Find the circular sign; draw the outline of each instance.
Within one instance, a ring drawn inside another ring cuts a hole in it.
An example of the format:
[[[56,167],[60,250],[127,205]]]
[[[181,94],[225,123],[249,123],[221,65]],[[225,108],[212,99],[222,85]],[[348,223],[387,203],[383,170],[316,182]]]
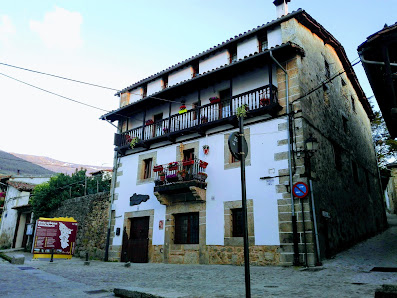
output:
[[[302,182],[298,182],[294,184],[292,189],[293,193],[294,196],[299,198],[303,198],[307,196],[309,191],[308,185]]]
[[[239,132],[234,132],[229,136],[228,143],[229,149],[234,158],[238,159],[236,160],[241,160],[241,155],[239,151]],[[245,138],[243,135],[242,140],[242,150],[244,153],[244,158],[246,158],[248,151],[248,146]]]

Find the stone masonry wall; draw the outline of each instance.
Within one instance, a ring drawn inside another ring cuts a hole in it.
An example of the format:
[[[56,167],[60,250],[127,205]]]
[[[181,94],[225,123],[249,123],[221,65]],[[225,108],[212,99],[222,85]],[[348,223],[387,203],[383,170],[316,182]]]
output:
[[[289,40],[301,46],[305,52],[305,56],[296,58],[296,77],[291,68],[290,84],[291,100],[295,112],[293,128],[294,132],[295,149],[304,149],[304,142],[311,134],[318,140],[319,148],[310,160],[313,178],[313,190],[320,241],[321,254],[328,257],[362,240],[383,230],[386,226],[386,218],[378,176],[375,154],[371,137],[370,121],[355,92],[353,87],[345,73],[325,85],[321,84],[327,79],[325,61],[328,63],[331,76],[344,69],[334,49],[294,19],[292,19],[282,24],[283,43]],[[295,156],[296,165],[294,178],[304,182],[308,170],[305,165],[303,156]],[[305,219],[310,219],[307,226],[311,232],[310,205],[307,199],[304,203]],[[302,95],[318,86],[322,88],[294,102],[296,93]],[[306,235],[308,239],[312,239],[312,235]],[[290,208],[282,209],[288,213]],[[298,232],[299,230],[299,212],[298,214]],[[310,246],[310,252],[315,247]],[[297,212],[301,211],[297,205]]]
[[[78,230],[77,234],[75,256],[85,257],[85,253],[88,252],[90,258],[103,259],[105,250],[107,232],[109,211],[109,191],[97,194],[89,195],[77,198],[73,198],[62,202],[61,206],[51,212],[48,217],[73,217],[78,223]]]

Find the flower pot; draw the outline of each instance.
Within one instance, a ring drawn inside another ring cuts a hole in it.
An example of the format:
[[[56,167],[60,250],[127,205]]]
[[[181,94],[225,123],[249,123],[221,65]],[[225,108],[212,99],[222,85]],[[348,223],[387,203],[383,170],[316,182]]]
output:
[[[200,168],[206,168],[208,165],[208,163],[200,160],[199,165]]]
[[[188,161],[183,161],[183,166],[187,166],[192,165],[194,164],[194,160],[186,160]]]
[[[261,107],[266,106],[270,104],[270,98],[261,98],[260,101],[260,105],[263,106]]]
[[[153,169],[154,172],[159,172],[163,171],[163,166],[161,165],[157,166],[154,166]]]
[[[160,177],[160,181],[165,181],[165,175],[161,175],[163,176],[158,176]]]
[[[221,101],[220,98],[216,97],[212,97],[208,100],[210,100],[210,102],[214,104],[215,103],[219,103]]]

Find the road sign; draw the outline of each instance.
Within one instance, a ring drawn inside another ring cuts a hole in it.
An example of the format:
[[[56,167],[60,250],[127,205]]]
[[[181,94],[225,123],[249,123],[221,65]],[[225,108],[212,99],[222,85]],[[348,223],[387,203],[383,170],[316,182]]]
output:
[[[294,196],[299,198],[303,198],[307,196],[309,191],[309,187],[305,183],[301,182],[298,182],[294,184],[292,189],[293,193]]]
[[[229,136],[228,143],[229,149],[231,153],[237,160],[241,160],[241,155],[239,151],[238,144],[239,136],[239,132],[234,132]],[[243,135],[242,140],[242,150],[244,153],[243,157],[246,158],[248,151],[248,146],[245,138]]]

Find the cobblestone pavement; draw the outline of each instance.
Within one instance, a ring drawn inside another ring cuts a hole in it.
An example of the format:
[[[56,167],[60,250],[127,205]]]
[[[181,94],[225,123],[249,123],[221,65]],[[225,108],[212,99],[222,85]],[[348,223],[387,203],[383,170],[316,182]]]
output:
[[[133,264],[128,268],[121,263],[108,263],[93,261],[86,267],[81,259],[63,260],[55,260],[53,264],[46,260],[29,260],[31,254],[26,254],[27,259],[24,265],[12,265],[0,259],[0,297],[111,297],[113,288],[131,289],[165,297],[244,297],[244,267],[220,265],[184,265],[162,264]],[[397,267],[397,216],[389,216],[390,228],[383,233],[353,247],[330,260],[324,260],[324,267],[308,270],[290,267],[251,267],[252,297],[374,297],[375,289],[384,284],[397,284],[397,273],[369,271],[374,267]],[[21,252],[7,252],[9,256]]]

